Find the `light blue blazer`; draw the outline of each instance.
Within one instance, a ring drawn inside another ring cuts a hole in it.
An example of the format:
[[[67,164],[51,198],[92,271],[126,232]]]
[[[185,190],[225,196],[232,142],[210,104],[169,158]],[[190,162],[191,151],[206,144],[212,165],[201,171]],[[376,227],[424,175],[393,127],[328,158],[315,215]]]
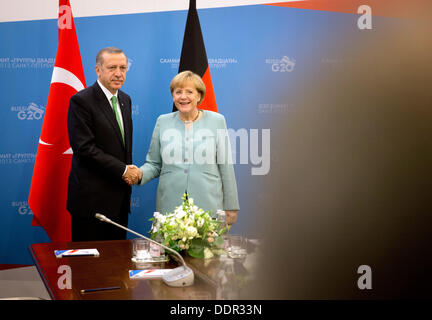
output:
[[[140,167],[143,173],[141,185],[159,176],[156,203],[156,211],[164,214],[172,211],[182,203],[182,196],[186,190],[189,196],[194,199],[195,205],[214,214],[217,209],[230,210],[240,210],[234,169],[232,163],[231,150],[224,116],[215,112],[203,110],[203,115],[198,121],[194,122],[191,128],[187,131],[184,123],[179,117],[179,111],[159,116],[155,126],[145,164]]]

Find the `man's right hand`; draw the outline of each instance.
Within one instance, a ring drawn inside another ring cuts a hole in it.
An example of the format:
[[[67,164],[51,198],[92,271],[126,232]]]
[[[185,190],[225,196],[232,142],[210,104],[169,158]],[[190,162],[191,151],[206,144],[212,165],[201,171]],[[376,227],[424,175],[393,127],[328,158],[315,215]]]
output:
[[[127,184],[131,186],[140,182],[142,178],[142,172],[139,168],[134,165],[127,165],[127,169],[122,178]]]

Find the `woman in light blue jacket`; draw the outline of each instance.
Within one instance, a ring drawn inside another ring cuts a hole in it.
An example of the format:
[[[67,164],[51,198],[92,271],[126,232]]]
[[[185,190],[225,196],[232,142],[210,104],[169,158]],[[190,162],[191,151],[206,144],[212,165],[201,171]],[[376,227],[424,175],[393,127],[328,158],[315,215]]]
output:
[[[230,146],[225,119],[223,115],[210,111],[198,109],[198,105],[203,101],[206,89],[201,77],[190,71],[184,71],[175,76],[171,81],[170,88],[174,103],[179,111],[159,116],[155,126],[145,164],[140,167],[142,175],[140,186],[159,176],[159,182],[157,191],[156,210],[164,214],[172,211],[181,204],[182,196],[186,190],[189,197],[194,199],[194,203],[205,210],[211,210],[213,215],[219,209],[226,210],[227,224],[233,224],[237,218],[237,212],[240,208],[238,200],[237,187],[232,161]]]

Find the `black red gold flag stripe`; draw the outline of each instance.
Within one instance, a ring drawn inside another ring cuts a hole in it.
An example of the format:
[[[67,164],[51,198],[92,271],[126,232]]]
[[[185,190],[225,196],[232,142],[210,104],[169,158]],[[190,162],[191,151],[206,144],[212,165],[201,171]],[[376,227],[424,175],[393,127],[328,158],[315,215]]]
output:
[[[185,30],[181,54],[179,68],[178,72],[189,70],[201,76],[206,87],[206,92],[205,97],[201,104],[197,107],[201,109],[213,111],[217,112],[218,111],[208,62],[198,14],[196,7],[196,0],[190,0],[188,13]],[[173,111],[177,110],[174,104],[173,106]]]

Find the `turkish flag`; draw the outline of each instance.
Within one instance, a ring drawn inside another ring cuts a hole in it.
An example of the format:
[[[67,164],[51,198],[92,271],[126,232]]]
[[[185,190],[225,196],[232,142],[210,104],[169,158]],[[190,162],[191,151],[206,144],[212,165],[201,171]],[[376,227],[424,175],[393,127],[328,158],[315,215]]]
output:
[[[59,16],[58,21],[59,35],[57,52],[51,82],[35,163],[29,197],[29,205],[34,215],[32,224],[36,226],[42,226],[45,230],[51,241],[71,241],[71,220],[70,215],[66,208],[68,181],[72,157],[72,150],[69,143],[67,128],[67,117],[69,102],[72,95],[86,87],[85,80],[72,12],[69,0],[59,0]]]
[[[189,70],[201,76],[206,88],[205,98],[199,106],[200,109],[208,110],[217,112],[218,111],[208,62],[203,38],[196,6],[196,0],[190,0],[189,8],[183,42],[179,67],[179,73],[186,70]],[[174,104],[173,111],[177,110]]]

